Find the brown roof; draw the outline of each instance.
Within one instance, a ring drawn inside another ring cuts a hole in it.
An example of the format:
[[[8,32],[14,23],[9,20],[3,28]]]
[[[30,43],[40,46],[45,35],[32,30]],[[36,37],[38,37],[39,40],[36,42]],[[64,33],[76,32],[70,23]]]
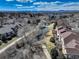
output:
[[[75,35],[71,33],[69,36],[67,33],[67,36],[64,40],[65,45],[66,44],[70,42],[71,40],[75,39]]]
[[[72,48],[66,48],[66,49],[67,54],[75,55],[79,55],[79,50],[75,48],[74,49]]]
[[[64,21],[62,20],[57,20],[57,25],[60,26],[64,24]]]
[[[67,52],[67,54],[76,54],[74,55],[78,54],[79,56],[79,33],[73,32],[72,31],[68,31],[64,28],[61,28],[63,29],[58,30],[60,34],[61,37],[63,37],[64,45]],[[67,32],[60,33],[65,30]]]

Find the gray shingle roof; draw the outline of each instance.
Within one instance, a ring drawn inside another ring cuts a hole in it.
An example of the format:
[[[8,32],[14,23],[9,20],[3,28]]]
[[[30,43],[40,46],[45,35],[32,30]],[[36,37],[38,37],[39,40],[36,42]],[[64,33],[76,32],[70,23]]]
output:
[[[7,32],[13,31],[10,29],[16,25],[5,25],[1,28],[0,29],[0,34],[9,33]]]

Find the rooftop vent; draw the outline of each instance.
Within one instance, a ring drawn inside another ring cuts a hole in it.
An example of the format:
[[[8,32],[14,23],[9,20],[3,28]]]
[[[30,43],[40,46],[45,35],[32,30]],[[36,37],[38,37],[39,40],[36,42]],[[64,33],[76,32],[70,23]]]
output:
[[[64,27],[60,27],[60,28],[57,29],[59,30],[64,29],[62,28]]]
[[[75,48],[79,49],[79,45],[76,45]]]
[[[61,34],[66,32],[66,30],[65,30],[61,32]]]

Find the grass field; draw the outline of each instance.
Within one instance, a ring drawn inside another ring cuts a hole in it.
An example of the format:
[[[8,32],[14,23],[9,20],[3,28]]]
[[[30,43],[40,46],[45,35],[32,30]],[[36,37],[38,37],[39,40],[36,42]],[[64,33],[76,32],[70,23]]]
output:
[[[48,51],[50,52],[52,48],[56,48],[55,47],[54,43],[50,42],[51,37],[53,37],[53,35],[52,31],[53,33],[54,23],[53,23],[49,25],[48,28],[49,30],[46,34],[44,38],[44,41]]]

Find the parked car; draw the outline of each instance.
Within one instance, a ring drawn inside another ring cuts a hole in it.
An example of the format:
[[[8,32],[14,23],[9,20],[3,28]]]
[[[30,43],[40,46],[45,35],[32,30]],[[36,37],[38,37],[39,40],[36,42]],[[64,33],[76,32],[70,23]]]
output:
[[[7,43],[7,39],[5,34],[2,34],[1,38],[2,42]]]

